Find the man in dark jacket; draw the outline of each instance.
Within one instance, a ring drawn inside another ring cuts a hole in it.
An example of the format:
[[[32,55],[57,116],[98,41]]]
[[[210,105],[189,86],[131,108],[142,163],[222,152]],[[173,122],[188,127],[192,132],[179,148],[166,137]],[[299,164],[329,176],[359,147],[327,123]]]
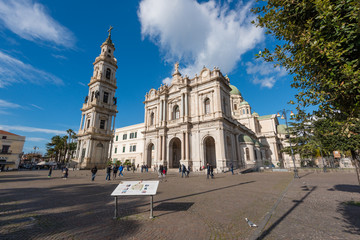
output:
[[[110,176],[111,172],[111,169],[112,171],[111,165],[108,165],[106,169],[106,175],[107,173],[106,178],[107,182],[109,180],[111,180],[111,174]]]
[[[91,169],[92,177],[92,181],[94,181],[97,171],[97,167],[95,166]]]

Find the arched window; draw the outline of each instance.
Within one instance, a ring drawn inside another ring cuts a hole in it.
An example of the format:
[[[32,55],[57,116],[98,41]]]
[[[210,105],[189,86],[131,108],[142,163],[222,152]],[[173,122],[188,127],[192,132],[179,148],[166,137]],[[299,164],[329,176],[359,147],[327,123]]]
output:
[[[234,110],[237,110],[237,104],[234,104]]]
[[[151,126],[154,125],[154,115],[153,111],[150,115],[150,124]]]
[[[173,119],[176,120],[174,119],[179,119],[180,117],[180,113],[179,106],[177,105],[175,105],[173,109]]]
[[[209,114],[210,112],[210,100],[208,97],[204,102],[205,114]]]
[[[243,109],[243,114],[245,114],[245,109]]]
[[[246,109],[247,114],[249,114],[249,109]]]
[[[109,79],[110,79],[111,74],[111,70],[108,68],[107,67],[106,74],[106,78]]]

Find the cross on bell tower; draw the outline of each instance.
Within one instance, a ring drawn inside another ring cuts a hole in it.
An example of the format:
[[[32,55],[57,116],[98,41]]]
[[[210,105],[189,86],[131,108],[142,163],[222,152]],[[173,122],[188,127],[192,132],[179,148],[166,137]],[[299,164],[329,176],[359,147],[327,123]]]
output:
[[[96,165],[99,168],[105,167],[110,159],[109,158],[110,151],[115,125],[115,119],[117,111],[115,92],[117,88],[115,75],[117,68],[117,61],[113,54],[115,50],[115,47],[111,39],[111,30],[114,28],[110,26],[108,36],[104,43],[101,46],[101,53],[95,60],[93,74],[88,85],[89,87],[88,95],[86,96],[82,109],[81,107],[82,115],[78,136],[78,144],[76,154],[76,160],[80,169],[89,169]]]

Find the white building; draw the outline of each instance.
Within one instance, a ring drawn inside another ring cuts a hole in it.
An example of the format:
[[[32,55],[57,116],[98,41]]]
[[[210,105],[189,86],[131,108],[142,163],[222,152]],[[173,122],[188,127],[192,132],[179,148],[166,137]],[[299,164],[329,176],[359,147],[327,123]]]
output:
[[[223,76],[219,69],[215,68],[211,70],[205,67],[192,79],[186,76],[184,77],[180,74],[177,63],[172,78],[171,86],[162,85],[157,89],[152,89],[145,95],[145,117],[143,125],[135,125],[116,130],[120,134],[117,139],[121,138],[121,132],[127,133],[137,126],[143,130],[143,136],[134,142],[119,142],[117,147],[125,150],[123,158],[135,159],[135,164],[146,164],[150,166],[163,164],[170,168],[178,168],[181,163],[191,167],[195,171],[201,170],[208,163],[212,165],[219,171],[227,170],[231,164],[236,167],[242,168],[272,164],[276,166],[283,158],[280,152],[283,142],[279,135],[278,128],[279,124],[276,115],[260,116],[252,110],[249,103],[244,100],[239,90],[234,86],[230,85],[230,81],[227,76]],[[126,153],[129,144],[141,145],[143,141],[143,148],[130,157],[130,152]]]
[[[121,128],[116,129],[113,143],[112,156],[113,162],[121,161],[123,164],[127,159],[132,163],[141,165],[143,156],[144,142],[143,132],[144,130],[144,122],[139,124],[133,125]]]
[[[111,27],[109,30],[109,34],[106,40],[101,46],[101,51],[99,56],[95,59],[93,75],[90,80],[89,85],[89,90],[84,102],[82,109],[82,115],[80,123],[80,128],[78,134],[78,142],[75,160],[78,164],[79,168],[83,169],[87,169],[91,168],[95,165],[100,168],[105,167],[110,158],[109,157],[109,152],[111,148],[111,141],[114,137],[113,134],[115,122],[115,118],[117,111],[115,92],[117,88],[115,75],[117,67],[117,61],[114,55],[115,47],[111,39]]]

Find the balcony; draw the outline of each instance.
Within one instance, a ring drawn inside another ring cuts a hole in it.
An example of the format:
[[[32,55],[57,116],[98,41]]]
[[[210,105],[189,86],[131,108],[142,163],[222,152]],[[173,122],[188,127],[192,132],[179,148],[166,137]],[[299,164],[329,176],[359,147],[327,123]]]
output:
[[[12,154],[12,151],[4,151],[4,150],[0,152],[0,154]]]

